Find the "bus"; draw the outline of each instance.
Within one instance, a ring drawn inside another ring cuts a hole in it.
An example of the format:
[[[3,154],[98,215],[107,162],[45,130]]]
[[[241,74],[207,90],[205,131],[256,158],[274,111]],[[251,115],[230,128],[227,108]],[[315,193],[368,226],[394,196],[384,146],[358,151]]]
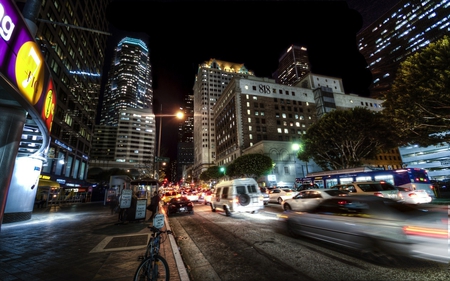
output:
[[[314,184],[321,188],[330,188],[338,184],[342,184],[361,181],[382,181],[387,182],[395,186],[406,188],[411,191],[420,189],[425,190],[433,200],[436,196],[431,182],[425,169],[417,168],[409,168],[389,170],[376,170],[365,167],[360,168],[324,171],[311,173],[307,174],[305,178],[301,178],[297,179],[297,182],[305,184]]]

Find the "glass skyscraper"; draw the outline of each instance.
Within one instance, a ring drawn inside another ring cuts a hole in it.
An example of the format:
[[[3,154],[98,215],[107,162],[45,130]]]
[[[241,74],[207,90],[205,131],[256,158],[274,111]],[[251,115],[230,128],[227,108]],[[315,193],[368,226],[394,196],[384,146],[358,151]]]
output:
[[[361,32],[357,34],[357,42],[360,53],[364,56],[366,60],[373,77],[372,85],[370,87],[371,96],[377,98],[381,92],[389,90],[394,80],[397,69],[402,61],[415,52],[440,38],[445,34],[449,34],[450,28],[450,0],[401,0],[400,2]]]

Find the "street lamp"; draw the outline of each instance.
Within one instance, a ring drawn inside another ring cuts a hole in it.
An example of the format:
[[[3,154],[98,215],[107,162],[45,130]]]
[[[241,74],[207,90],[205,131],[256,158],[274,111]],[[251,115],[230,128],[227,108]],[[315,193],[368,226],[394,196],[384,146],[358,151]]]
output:
[[[161,161],[160,157],[161,157],[160,153],[161,149],[162,126],[162,117],[175,117],[181,120],[184,116],[183,112],[179,111],[175,114],[163,114],[162,103],[160,106],[160,114],[154,116],[159,117],[159,121],[158,140],[158,146],[157,155],[154,160],[154,178],[159,180],[159,174],[157,175],[159,172],[159,162]],[[156,162],[158,162],[158,168],[156,168]],[[158,159],[158,161],[155,160]]]

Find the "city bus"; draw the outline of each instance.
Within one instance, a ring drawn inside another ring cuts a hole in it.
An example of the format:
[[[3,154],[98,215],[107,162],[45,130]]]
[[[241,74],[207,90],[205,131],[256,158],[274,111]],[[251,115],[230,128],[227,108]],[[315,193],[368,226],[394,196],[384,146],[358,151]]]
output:
[[[325,171],[310,173],[304,178],[297,179],[297,182],[304,184],[314,184],[321,188],[330,188],[338,184],[342,184],[361,181],[384,181],[396,186],[406,188],[411,191],[420,189],[426,191],[433,200],[436,196],[426,170],[419,168],[409,168],[389,170],[375,170],[365,167],[360,168]]]

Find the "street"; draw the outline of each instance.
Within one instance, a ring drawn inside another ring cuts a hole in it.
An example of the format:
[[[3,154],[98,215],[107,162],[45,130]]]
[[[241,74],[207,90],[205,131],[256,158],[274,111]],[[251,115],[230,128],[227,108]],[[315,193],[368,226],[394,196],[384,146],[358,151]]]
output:
[[[298,239],[290,237],[284,226],[284,222],[276,216],[282,212],[280,205],[276,204],[270,204],[258,214],[235,214],[229,218],[218,212],[211,212],[210,206],[197,203],[195,207],[195,213],[191,215],[176,215],[169,218],[170,224],[176,235],[178,244],[192,281],[201,280],[314,280],[322,281],[347,280],[372,280],[376,281],[393,280],[449,280],[450,276],[448,265],[424,261],[420,261],[404,258],[396,265],[382,266],[362,259],[358,254],[339,247],[304,238]]]

